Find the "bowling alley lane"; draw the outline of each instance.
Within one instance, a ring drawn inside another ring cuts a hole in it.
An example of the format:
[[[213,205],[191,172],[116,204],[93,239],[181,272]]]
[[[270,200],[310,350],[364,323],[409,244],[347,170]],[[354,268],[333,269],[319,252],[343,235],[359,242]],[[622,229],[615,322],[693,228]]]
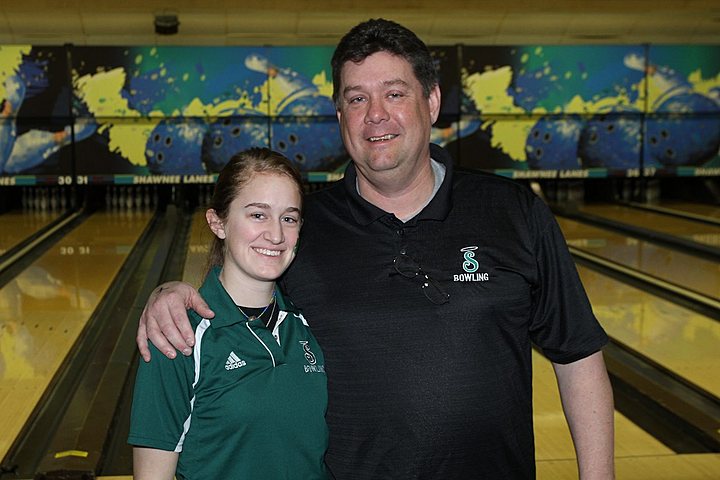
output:
[[[191,284],[197,287],[201,285],[204,271],[213,235],[208,226],[205,217],[205,208],[199,208],[193,215],[188,246],[187,253],[182,280]]]
[[[715,299],[720,299],[720,265],[716,262],[640,239],[558,216],[558,222],[569,245],[579,249],[634,269]]]
[[[704,217],[707,217],[720,222],[720,205],[715,205],[699,203],[674,200],[663,200],[656,206],[662,209],[666,209],[671,211]]]
[[[0,229],[0,256],[4,253],[40,230],[45,227],[60,216],[60,211],[42,210],[27,211],[17,210],[4,213],[0,216],[0,223],[2,226]]]
[[[0,437],[0,458],[4,457],[82,330],[151,218],[153,212],[116,212],[94,214],[64,237],[29,267],[0,289],[0,423],[3,427]]]
[[[654,212],[613,204],[585,204],[578,207],[581,213],[602,217],[610,220],[653,231],[675,236],[699,243],[720,248],[720,225],[713,225]]]
[[[615,458],[615,480],[717,480],[720,469],[720,454],[685,454],[683,455],[660,455],[621,457]],[[537,480],[577,480],[578,476],[575,459],[554,461],[543,461],[537,463]]]
[[[563,412],[554,372],[550,361],[537,352],[533,350],[533,399],[536,451],[537,463],[575,458],[574,448]],[[615,411],[615,425],[616,457],[660,455],[671,455],[675,453],[629,420],[619,412]]]
[[[611,337],[714,395],[720,397],[720,377],[717,373],[717,367],[720,363],[720,322],[608,277],[578,264],[578,270],[597,318]]]
[[[641,429],[620,413],[615,410],[615,467],[617,480],[715,480],[720,469],[720,454],[707,454],[683,455],[677,454]],[[568,427],[563,414],[556,382],[551,363],[534,350],[533,355],[533,396],[536,454],[537,480],[577,480],[577,468],[574,449]]]

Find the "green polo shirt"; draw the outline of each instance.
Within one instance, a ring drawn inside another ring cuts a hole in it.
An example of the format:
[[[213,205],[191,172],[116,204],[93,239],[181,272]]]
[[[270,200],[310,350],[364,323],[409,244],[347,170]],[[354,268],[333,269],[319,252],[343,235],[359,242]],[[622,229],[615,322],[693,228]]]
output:
[[[277,290],[276,297],[280,311],[276,327],[271,333],[260,320],[248,321],[238,310],[218,279],[219,269],[213,269],[199,291],[217,315],[212,321],[200,318],[193,312],[189,312],[195,333],[195,348],[192,356],[179,355],[171,361],[151,345],[152,362],[140,362],[134,393],[129,443],[136,446],[180,452],[176,475],[178,479],[327,479],[324,459],[328,438],[324,417],[327,401],[324,356],[301,313]]]

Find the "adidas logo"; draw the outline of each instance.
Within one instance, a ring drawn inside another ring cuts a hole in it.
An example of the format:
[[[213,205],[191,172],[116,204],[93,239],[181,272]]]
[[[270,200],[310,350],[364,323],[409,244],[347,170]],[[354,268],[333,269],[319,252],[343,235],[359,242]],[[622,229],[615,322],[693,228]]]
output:
[[[236,369],[242,367],[246,365],[245,361],[240,359],[232,350],[225,364],[225,369],[228,370]]]

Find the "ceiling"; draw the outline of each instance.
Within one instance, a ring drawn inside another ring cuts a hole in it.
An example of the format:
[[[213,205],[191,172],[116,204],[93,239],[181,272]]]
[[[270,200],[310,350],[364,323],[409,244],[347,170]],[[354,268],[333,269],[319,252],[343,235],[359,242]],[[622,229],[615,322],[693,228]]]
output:
[[[462,43],[472,45],[542,44],[720,44],[720,0],[541,0],[382,0],[378,1],[320,0],[0,0],[0,44],[58,45],[68,43],[79,45],[289,45],[334,44],[350,27],[367,18],[382,17],[395,20],[411,28],[428,44],[437,45]],[[177,14],[180,23],[177,35],[158,35],[154,33],[154,17],[159,14]]]

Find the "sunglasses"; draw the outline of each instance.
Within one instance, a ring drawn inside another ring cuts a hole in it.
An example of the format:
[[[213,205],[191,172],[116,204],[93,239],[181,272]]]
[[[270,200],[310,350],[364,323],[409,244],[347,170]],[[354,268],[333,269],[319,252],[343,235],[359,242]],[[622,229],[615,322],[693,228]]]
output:
[[[441,287],[439,283],[430,277],[422,268],[419,264],[406,254],[398,254],[393,261],[393,266],[396,272],[406,278],[413,279],[418,279],[421,281],[420,288],[428,300],[437,305],[441,305],[449,302],[450,295]]]

